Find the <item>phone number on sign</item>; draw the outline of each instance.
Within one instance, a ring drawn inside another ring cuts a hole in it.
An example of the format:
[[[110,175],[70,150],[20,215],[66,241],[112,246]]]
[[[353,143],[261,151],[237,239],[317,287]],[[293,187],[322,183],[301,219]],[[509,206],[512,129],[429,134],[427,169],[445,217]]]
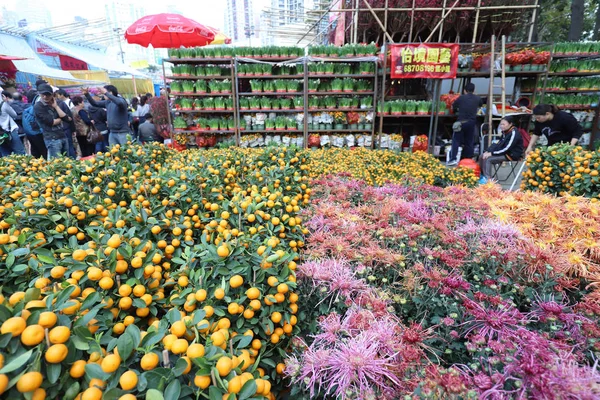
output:
[[[399,73],[410,73],[419,72],[440,73],[445,73],[450,71],[450,67],[441,65],[403,65],[397,67],[396,72]]]

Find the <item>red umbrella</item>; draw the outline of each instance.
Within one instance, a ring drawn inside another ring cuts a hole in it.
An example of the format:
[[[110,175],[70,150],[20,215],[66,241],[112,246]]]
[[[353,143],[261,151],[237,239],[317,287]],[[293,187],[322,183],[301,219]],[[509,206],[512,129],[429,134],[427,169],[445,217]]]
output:
[[[125,37],[128,43],[134,44],[138,44],[145,47],[151,45],[155,48],[170,48],[206,46],[214,40],[215,35],[211,29],[190,19],[177,14],[157,14],[144,17],[140,19],[133,24],[126,30]]]

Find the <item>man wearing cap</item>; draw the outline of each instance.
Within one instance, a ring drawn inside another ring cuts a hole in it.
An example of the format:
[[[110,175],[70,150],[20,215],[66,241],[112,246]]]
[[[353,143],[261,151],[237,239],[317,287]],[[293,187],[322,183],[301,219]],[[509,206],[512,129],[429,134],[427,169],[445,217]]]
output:
[[[63,127],[63,121],[67,121],[68,117],[65,113],[59,106],[54,97],[52,88],[47,84],[39,84],[38,91],[40,95],[40,100],[34,106],[34,112],[36,120],[43,132],[43,137],[47,148],[49,160],[64,155],[68,155],[69,150],[68,143]]]
[[[127,135],[131,133],[129,129],[128,106],[127,101],[122,97],[118,95],[118,91],[116,87],[112,85],[107,85],[99,89],[106,99],[102,101],[96,101],[90,94],[88,89],[84,88],[83,91],[88,101],[92,106],[106,108],[107,112],[107,123],[109,131],[109,145],[112,146],[116,144],[125,145],[127,142]]]

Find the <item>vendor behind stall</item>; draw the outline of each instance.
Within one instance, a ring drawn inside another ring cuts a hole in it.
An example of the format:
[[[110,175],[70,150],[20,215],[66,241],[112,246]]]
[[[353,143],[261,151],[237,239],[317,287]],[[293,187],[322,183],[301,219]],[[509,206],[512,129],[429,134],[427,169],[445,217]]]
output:
[[[548,104],[540,104],[534,107],[533,112],[535,123],[534,132],[531,137],[531,140],[526,150],[526,155],[533,150],[538,139],[542,135],[546,136],[548,142],[548,146],[558,143],[569,143],[575,146],[583,134],[582,128],[578,122],[572,114],[559,110],[556,106]]]

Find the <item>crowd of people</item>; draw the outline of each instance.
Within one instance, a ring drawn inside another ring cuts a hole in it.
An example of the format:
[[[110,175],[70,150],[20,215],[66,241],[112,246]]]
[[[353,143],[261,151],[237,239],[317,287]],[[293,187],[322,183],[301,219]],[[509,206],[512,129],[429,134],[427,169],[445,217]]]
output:
[[[29,144],[29,152],[32,156],[50,159],[64,155],[77,159],[90,156],[98,152],[103,152],[115,144],[125,145],[128,140],[136,140],[143,143],[163,140],[158,133],[150,111],[150,104],[153,97],[150,93],[134,98],[129,102],[118,93],[118,89],[112,85],[106,85],[93,94],[87,88],[83,88],[83,96],[71,96],[63,89],[55,89],[44,80],[38,80],[34,89],[30,90],[24,97],[23,93],[2,91],[0,106],[0,157],[16,154],[26,154],[25,139]]]

